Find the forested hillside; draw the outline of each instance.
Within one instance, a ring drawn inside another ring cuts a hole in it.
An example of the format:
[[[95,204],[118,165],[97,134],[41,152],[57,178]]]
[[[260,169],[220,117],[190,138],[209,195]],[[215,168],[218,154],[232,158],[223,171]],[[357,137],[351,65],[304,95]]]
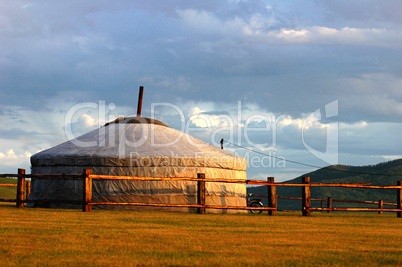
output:
[[[285,182],[286,183],[301,183],[301,177],[310,177],[311,182],[326,183],[371,183],[371,185],[396,185],[398,181],[402,181],[402,159],[381,163],[376,165],[362,166],[356,166],[334,165],[326,167]],[[385,202],[389,202],[396,203],[396,189],[390,189],[384,190],[374,189],[352,188],[328,187],[311,187],[311,198],[324,199],[331,197],[334,199],[355,200],[376,201],[381,199]],[[277,189],[278,196],[301,197],[301,187],[287,187],[279,186]],[[278,209],[286,210],[288,209],[297,210],[301,210],[301,201],[295,200],[278,199]],[[249,193],[264,195],[268,194],[266,186],[260,186],[247,188]],[[357,206],[369,208],[374,206],[349,203],[334,203],[333,207],[355,207]],[[317,208],[322,203],[313,201],[312,205]],[[266,199],[264,199],[264,204],[267,204]]]

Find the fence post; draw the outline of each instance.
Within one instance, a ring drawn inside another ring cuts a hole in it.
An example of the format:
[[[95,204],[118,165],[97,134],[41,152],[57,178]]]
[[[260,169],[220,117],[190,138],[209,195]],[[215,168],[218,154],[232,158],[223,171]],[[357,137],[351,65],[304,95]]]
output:
[[[197,203],[198,205],[202,205],[202,207],[198,207],[197,209],[197,213],[200,214],[204,214],[205,212],[205,181],[197,181]],[[198,173],[197,176],[198,179],[205,179],[205,174],[203,173]]]
[[[310,189],[310,177],[302,177],[302,183],[305,184],[302,188],[302,215],[305,216],[310,216],[311,214],[310,208],[311,206],[311,202],[310,198],[311,194]]]
[[[91,212],[91,210],[92,206],[87,204],[92,201],[92,178],[91,178],[88,176],[92,174],[92,170],[90,169],[84,169],[83,178],[83,207],[82,211],[85,212]]]
[[[328,209],[332,209],[332,197],[328,197],[327,202],[327,207]],[[326,211],[329,213],[331,213],[331,210]]]
[[[26,200],[30,199],[29,198],[29,197],[31,190],[31,181],[27,181],[26,184]]]
[[[24,202],[23,202],[25,199],[25,177],[22,176],[25,175],[25,169],[18,169],[18,173],[17,188],[17,195],[16,204],[17,208],[24,208]]]
[[[378,207],[379,209],[383,209],[383,200],[379,200],[378,205],[379,203]],[[377,214],[383,214],[383,211],[381,210],[377,212],[379,213]]]
[[[398,188],[397,191],[397,209],[402,209],[402,188]],[[398,211],[397,213],[397,217],[400,218],[402,218],[402,211]],[[397,185],[400,186],[402,186],[402,181],[397,181]]]
[[[277,213],[277,201],[276,186],[274,185],[269,185],[267,186],[268,192],[268,207],[276,208],[273,210],[268,210],[268,215],[273,215],[274,217]],[[268,177],[267,180],[268,183],[274,183],[274,177]]]

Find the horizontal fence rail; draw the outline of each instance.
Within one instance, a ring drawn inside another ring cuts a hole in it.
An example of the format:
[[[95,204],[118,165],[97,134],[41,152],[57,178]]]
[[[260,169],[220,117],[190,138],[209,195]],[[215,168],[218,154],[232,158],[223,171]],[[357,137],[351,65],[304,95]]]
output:
[[[366,201],[348,200],[344,200],[332,199],[332,202],[338,202],[351,203],[370,204],[379,204],[379,201]],[[300,197],[293,197],[277,196],[277,198],[283,199],[287,199],[302,200],[302,198]],[[327,202],[330,200],[326,199],[315,199],[311,198],[311,201],[318,201]],[[383,202],[383,205],[389,205],[398,206],[396,205],[398,204],[394,203]],[[252,196],[263,197],[269,197],[266,195],[254,195]]]
[[[25,203],[65,203],[83,205],[83,211],[90,212],[93,205],[120,205],[143,206],[166,207],[190,207],[197,208],[197,213],[205,213],[205,209],[223,209],[268,211],[268,215],[277,215],[277,198],[302,200],[302,212],[303,216],[309,216],[312,211],[377,211],[381,213],[384,211],[397,213],[397,217],[402,217],[402,182],[399,180],[396,186],[374,186],[369,183],[350,183],[344,184],[311,183],[309,177],[303,177],[302,183],[275,183],[273,177],[268,177],[266,181],[257,180],[239,179],[207,178],[201,173],[197,175],[197,178],[183,177],[145,177],[96,175],[92,173],[92,169],[85,169],[82,174],[26,174],[24,169],[18,169],[18,174],[0,174],[0,177],[5,177],[18,178],[17,184],[0,184],[0,186],[4,186],[17,187],[17,197],[15,200],[11,199],[0,199],[0,202],[16,202],[17,207],[23,208]],[[193,181],[197,182],[197,204],[179,204],[157,203],[109,202],[92,202],[92,179],[121,180],[152,181]],[[267,186],[268,195],[251,195],[254,197],[268,197],[268,207],[231,206],[205,205],[205,182],[233,183],[238,183],[258,185],[263,185]],[[83,182],[83,197],[82,201],[45,199],[39,200],[28,200],[30,191],[30,181],[25,181],[26,178],[58,180],[81,179]],[[327,199],[312,199],[310,190],[312,186],[329,187],[363,188],[370,189],[397,189],[397,203],[386,203],[381,200],[375,201],[337,200],[330,197]],[[276,186],[297,186],[302,187],[302,197],[293,197],[277,196],[276,191]],[[372,204],[378,204],[380,208],[332,208],[332,202],[342,202]],[[316,208],[311,206],[311,201],[315,201],[328,202],[327,207]],[[384,209],[382,205],[388,205],[397,206],[397,208],[389,209]]]
[[[365,208],[318,208],[312,207],[309,209],[314,210],[322,210],[329,211],[327,210],[336,211],[381,211],[398,212],[402,210],[400,209],[383,209]]]
[[[17,202],[18,196],[25,193],[25,199],[28,199],[29,197],[31,185],[31,181],[21,181],[17,180],[17,184],[0,184],[0,186],[9,187],[17,187],[17,194],[16,199],[4,199],[0,198],[0,202],[8,202],[12,203],[13,202]],[[0,177],[12,178],[15,177],[21,177],[21,174],[0,174]],[[23,187],[23,189],[19,188],[22,187]],[[19,171],[20,173],[20,168]]]

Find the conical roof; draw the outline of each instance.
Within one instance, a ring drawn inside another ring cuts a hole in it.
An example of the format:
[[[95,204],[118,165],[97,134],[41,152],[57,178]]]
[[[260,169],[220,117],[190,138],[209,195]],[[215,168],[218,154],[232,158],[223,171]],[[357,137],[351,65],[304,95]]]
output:
[[[106,167],[121,166],[139,167],[164,166],[205,167],[238,170],[245,171],[247,163],[245,159],[168,126],[159,121],[142,117],[131,117],[127,118],[120,118],[86,134],[31,156],[32,167],[41,166],[102,166]]]

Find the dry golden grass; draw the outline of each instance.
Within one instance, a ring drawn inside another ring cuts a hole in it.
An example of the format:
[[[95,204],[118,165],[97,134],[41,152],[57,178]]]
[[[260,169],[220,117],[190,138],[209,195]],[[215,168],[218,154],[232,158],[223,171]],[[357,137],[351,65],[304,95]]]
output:
[[[32,209],[28,208],[20,209],[9,206],[0,205],[0,257],[2,266],[33,266],[37,265],[102,266],[122,265],[131,266],[218,266],[256,266],[279,265],[285,266],[310,265],[362,265],[402,265],[402,220],[394,214],[387,215],[365,214],[324,214],[313,213],[313,217],[303,217],[298,214],[281,213],[277,216],[242,214],[236,215],[196,214],[165,212],[104,211],[96,210],[90,213],[83,213],[77,210]]]

